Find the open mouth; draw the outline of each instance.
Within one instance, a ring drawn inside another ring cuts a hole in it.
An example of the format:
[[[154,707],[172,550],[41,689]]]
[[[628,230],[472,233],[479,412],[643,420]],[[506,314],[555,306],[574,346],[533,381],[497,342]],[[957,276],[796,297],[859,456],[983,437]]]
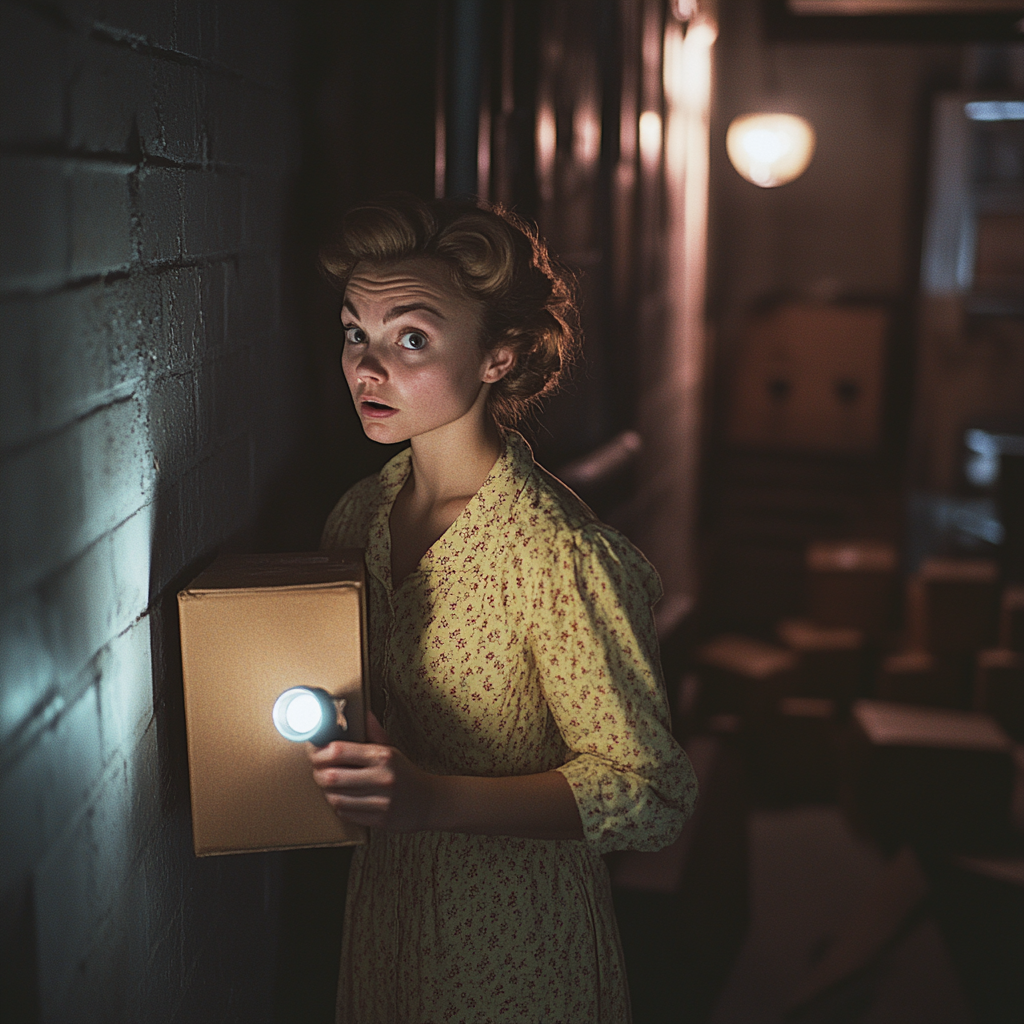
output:
[[[363,399],[360,403],[361,416],[372,418],[386,418],[398,411],[390,406],[377,400]]]

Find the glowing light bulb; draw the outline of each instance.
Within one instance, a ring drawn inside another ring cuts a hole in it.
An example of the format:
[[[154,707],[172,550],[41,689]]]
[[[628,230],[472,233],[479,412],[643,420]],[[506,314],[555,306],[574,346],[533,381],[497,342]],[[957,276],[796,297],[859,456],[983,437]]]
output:
[[[808,166],[813,155],[816,142],[814,130],[806,120],[795,115],[762,113],[746,115],[734,119],[727,132],[726,147],[731,162],[740,175],[759,187],[775,187],[789,182],[800,176]]]
[[[780,132],[763,128],[759,129],[755,128],[747,133],[742,139],[741,145],[751,159],[759,163],[770,164],[775,162],[787,153],[792,147],[790,140]]]

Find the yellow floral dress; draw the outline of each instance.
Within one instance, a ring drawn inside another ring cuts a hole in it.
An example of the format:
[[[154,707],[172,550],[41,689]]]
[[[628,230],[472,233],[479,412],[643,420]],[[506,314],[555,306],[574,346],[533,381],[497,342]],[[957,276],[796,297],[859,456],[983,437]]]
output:
[[[696,799],[696,780],[686,755],[672,739],[651,608],[662,592],[655,570],[623,536],[600,522],[574,494],[535,463],[521,435],[507,430],[503,453],[463,512],[396,589],[391,584],[389,514],[410,469],[409,449],[348,491],[328,518],[321,547],[365,546],[368,579],[372,704],[393,743],[424,770],[440,774],[507,776],[560,770],[571,784],[583,825],[585,840],[540,840],[434,832],[400,834],[373,829],[353,858],[348,890],[338,1001],[338,1021],[351,1024],[408,1024],[517,1021],[571,1024],[619,1024],[630,1019],[623,961],[602,854],[617,849],[657,850],[675,840]]]

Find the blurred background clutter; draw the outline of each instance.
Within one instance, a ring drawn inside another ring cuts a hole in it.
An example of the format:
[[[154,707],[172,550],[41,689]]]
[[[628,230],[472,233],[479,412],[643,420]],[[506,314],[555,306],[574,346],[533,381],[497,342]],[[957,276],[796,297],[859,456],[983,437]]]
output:
[[[586,349],[569,386],[523,428],[539,459],[649,555],[666,589],[655,611],[675,728],[701,779],[699,810],[669,849],[608,857],[637,1023],[994,1024],[1024,1020],[1024,216],[1024,3],[1002,0],[487,0],[0,0],[0,934],[0,1009],[6,1021],[331,1021],[348,851],[310,850],[196,860],[192,854],[175,593],[221,552],[310,550],[336,497],[395,453],[365,440],[338,371],[338,301],[315,273],[315,251],[351,202],[388,190],[486,198],[531,219],[579,280]]]

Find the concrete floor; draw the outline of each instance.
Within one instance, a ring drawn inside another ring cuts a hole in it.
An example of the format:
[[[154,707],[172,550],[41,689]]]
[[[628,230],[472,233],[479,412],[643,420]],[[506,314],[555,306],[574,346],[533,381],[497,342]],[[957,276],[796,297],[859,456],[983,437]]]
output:
[[[746,940],[710,1024],[898,1024],[980,1024],[971,1009],[938,927],[928,915],[913,921],[873,965],[796,1014],[785,1015],[794,992],[843,929],[883,870],[884,861],[876,849],[851,833],[839,809],[831,806],[805,806],[783,809],[756,809],[750,815],[751,920]]]

